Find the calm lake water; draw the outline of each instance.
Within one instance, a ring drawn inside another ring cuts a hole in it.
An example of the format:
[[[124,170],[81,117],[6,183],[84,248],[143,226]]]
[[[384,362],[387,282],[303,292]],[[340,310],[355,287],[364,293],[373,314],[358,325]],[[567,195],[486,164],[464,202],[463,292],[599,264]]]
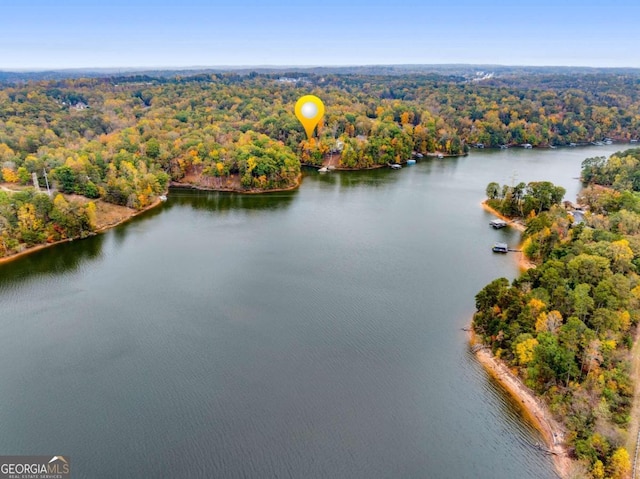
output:
[[[479,207],[487,182],[550,180],[566,186],[570,200],[576,196],[580,163],[588,156],[607,155],[623,146],[578,149],[475,151],[466,158],[423,161],[399,171],[383,170],[307,175],[299,191],[252,196],[172,190],[167,203],[129,223],[94,238],[61,245],[0,267],[0,454],[70,455],[75,478],[450,478],[555,478],[551,461],[530,445],[540,439],[472,357],[462,327],[468,326],[478,290],[497,276],[516,277],[515,255],[493,255],[489,248],[499,239],[515,246],[520,235],[508,228],[496,232],[488,226],[490,216]]]

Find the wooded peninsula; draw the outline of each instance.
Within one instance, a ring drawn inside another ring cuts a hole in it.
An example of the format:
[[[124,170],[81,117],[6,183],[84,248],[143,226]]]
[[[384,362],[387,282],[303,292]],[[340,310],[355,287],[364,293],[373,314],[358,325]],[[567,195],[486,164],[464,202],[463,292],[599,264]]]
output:
[[[496,279],[477,294],[473,331],[498,359],[502,360],[533,391],[542,398],[556,419],[566,430],[561,439],[571,456],[579,461],[579,477],[622,479],[628,477],[637,445],[638,427],[638,403],[633,415],[635,383],[632,365],[639,357],[631,355],[638,338],[640,312],[640,192],[640,149],[632,149],[606,157],[589,158],[583,162],[582,178],[588,184],[577,201],[585,211],[571,214],[561,203],[565,190],[547,182],[501,186],[492,182],[487,188],[488,204],[505,215],[526,217],[523,250],[525,255],[537,264],[511,283],[505,278]]]

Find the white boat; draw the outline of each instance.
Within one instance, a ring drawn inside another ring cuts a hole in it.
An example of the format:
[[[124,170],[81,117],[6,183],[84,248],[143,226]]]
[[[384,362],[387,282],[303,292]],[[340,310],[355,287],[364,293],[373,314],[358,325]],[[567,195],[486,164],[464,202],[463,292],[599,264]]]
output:
[[[327,167],[323,167],[319,169],[318,168],[318,172],[323,173],[325,173],[329,171]]]
[[[167,196],[165,195],[160,195],[159,198],[159,200],[163,202],[167,201]]]
[[[393,169],[401,169],[402,167],[401,165],[396,163],[397,164],[392,164],[391,167]]]

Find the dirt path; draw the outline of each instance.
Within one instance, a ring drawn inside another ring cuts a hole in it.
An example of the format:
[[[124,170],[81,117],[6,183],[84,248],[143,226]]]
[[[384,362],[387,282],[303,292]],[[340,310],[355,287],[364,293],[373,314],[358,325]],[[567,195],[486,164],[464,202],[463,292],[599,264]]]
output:
[[[636,457],[636,454],[640,454],[638,451],[639,446],[638,442],[640,430],[640,327],[638,327],[636,333],[634,346],[632,350],[632,376],[635,382],[635,389],[634,396],[626,446],[633,464],[635,464],[635,469],[632,474],[632,478],[640,478],[640,457]]]
[[[21,191],[21,188],[17,188],[13,189],[6,186],[7,185],[0,184],[0,190],[7,191],[5,192],[13,193]]]

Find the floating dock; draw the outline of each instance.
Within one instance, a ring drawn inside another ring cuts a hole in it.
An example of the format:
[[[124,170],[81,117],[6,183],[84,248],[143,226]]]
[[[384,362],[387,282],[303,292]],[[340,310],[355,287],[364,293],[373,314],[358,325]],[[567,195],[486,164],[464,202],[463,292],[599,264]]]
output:
[[[507,222],[501,219],[495,219],[489,222],[490,226],[494,228],[495,229],[500,229],[505,227],[509,224]]]
[[[492,248],[492,251],[496,253],[507,253],[509,250],[508,245],[505,243],[495,243]]]

